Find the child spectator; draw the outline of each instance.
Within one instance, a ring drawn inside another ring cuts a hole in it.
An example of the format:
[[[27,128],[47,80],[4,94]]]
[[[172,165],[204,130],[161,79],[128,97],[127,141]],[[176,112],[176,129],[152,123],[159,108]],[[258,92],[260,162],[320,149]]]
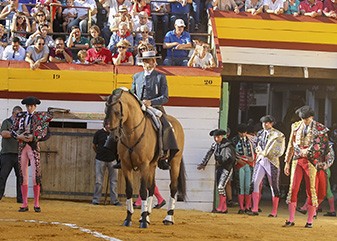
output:
[[[11,27],[12,37],[16,37],[20,39],[20,43],[23,45],[25,45],[27,38],[27,33],[29,33],[31,32],[31,28],[30,23],[28,17],[23,14],[25,13],[19,12],[14,15],[12,25]]]
[[[77,53],[77,57],[78,59],[74,62],[77,64],[89,64],[89,63],[86,59],[87,55],[87,51],[83,49],[81,50]]]
[[[196,45],[195,49],[187,65],[187,66],[192,67],[198,67],[204,69],[208,68],[212,68],[216,66],[214,59],[212,55],[209,51],[209,45],[206,43],[203,43]]]
[[[298,16],[299,14],[299,7],[300,1],[298,0],[286,0],[284,4],[284,8],[285,14],[290,14],[294,16]]]
[[[132,53],[128,51],[128,49],[131,45],[129,41],[125,40],[119,40],[121,41],[117,43],[118,53],[115,53],[112,57],[114,66],[115,65],[134,65],[134,61]]]
[[[62,11],[63,22],[62,27],[64,32],[67,32],[67,28],[69,23],[75,19],[77,15],[77,9],[72,7],[74,3],[73,4],[73,0],[67,0],[66,4],[67,8],[64,8],[63,13]]]
[[[92,47],[91,42],[92,39],[99,37],[101,33],[100,28],[96,25],[94,25],[90,27],[89,30],[89,42],[90,40],[89,44],[91,48]]]

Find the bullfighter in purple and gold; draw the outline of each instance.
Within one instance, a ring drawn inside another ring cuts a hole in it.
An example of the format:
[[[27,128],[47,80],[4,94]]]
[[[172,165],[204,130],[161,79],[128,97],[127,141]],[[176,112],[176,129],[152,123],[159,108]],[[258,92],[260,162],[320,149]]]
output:
[[[295,111],[301,119],[301,121],[293,123],[291,127],[291,133],[286,153],[284,172],[288,177],[290,173],[290,185],[287,200],[289,212],[289,218],[283,226],[286,227],[290,227],[295,225],[294,221],[297,202],[297,196],[303,176],[305,181],[308,205],[308,215],[307,222],[305,225],[306,228],[312,228],[313,224],[313,219],[318,202],[316,190],[316,178],[317,168],[327,161],[326,158],[329,150],[328,135],[328,128],[313,119],[314,111],[308,106],[304,106]],[[291,175],[290,172],[290,161],[291,165]]]
[[[279,183],[280,167],[279,158],[283,155],[285,148],[285,138],[283,133],[273,127],[275,122],[274,118],[270,115],[266,115],[260,119],[263,129],[257,133],[257,142],[255,151],[257,156],[252,179],[252,187],[251,185],[252,192],[253,206],[252,210],[246,213],[254,216],[258,215],[258,207],[261,193],[260,192],[260,187],[263,179],[265,175],[267,176],[270,186],[272,194],[272,210],[268,217],[276,217],[278,208],[280,192],[279,187]]]
[[[37,105],[41,104],[40,100],[35,97],[27,97],[20,102],[24,105],[26,105],[27,111],[18,113],[13,125],[11,135],[19,141],[19,155],[18,153],[21,187],[23,203],[18,212],[24,212],[28,211],[28,170],[29,162],[32,168],[34,199],[34,212],[41,212],[39,201],[41,181],[40,154],[39,142],[47,139],[49,134],[48,129],[49,123],[52,118],[50,114],[46,112],[39,112],[35,111]]]

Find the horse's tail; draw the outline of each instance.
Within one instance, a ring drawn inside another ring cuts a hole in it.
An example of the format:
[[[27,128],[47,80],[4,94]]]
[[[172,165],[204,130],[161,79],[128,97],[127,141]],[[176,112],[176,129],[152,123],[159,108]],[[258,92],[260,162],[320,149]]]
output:
[[[186,197],[186,171],[183,159],[182,157],[180,164],[180,167],[178,179],[178,201],[184,201]]]

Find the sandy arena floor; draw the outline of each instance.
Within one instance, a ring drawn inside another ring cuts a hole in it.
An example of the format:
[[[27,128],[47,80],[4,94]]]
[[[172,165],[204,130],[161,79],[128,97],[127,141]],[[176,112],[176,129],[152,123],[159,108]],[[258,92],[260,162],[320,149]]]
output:
[[[39,240],[52,241],[112,240],[139,241],[182,240],[186,241],[207,240],[268,240],[279,241],[284,240],[291,241],[312,240],[317,241],[321,240],[328,241],[337,240],[337,217],[323,217],[321,212],[312,229],[303,228],[307,217],[296,212],[296,226],[289,228],[281,228],[287,217],[287,210],[283,200],[277,218],[267,218],[270,207],[262,206],[263,212],[258,216],[237,215],[238,208],[229,208],[229,214],[215,214],[198,211],[184,210],[176,210],[175,217],[176,223],[172,226],[163,226],[162,221],[166,214],[166,209],[156,210],[151,214],[151,226],[147,229],[139,229],[137,221],[140,215],[140,210],[135,210],[132,227],[125,227],[121,226],[126,214],[125,207],[106,206],[102,205],[96,206],[90,204],[65,201],[41,200],[42,213],[34,213],[32,206],[32,200],[30,200],[30,211],[25,213],[17,212],[19,205],[12,198],[4,198],[0,202],[0,240],[7,241]]]

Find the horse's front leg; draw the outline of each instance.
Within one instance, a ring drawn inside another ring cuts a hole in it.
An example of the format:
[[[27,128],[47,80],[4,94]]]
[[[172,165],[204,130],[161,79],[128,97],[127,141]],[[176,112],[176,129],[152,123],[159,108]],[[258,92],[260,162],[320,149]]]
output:
[[[140,228],[147,228],[149,223],[148,214],[149,216],[148,208],[148,204],[147,197],[148,199],[147,188],[147,178],[142,176],[141,181],[140,189],[141,203],[141,217],[139,223],[140,221]]]
[[[124,221],[123,226],[131,226],[132,224],[132,215],[134,211],[133,206],[132,194],[133,194],[132,182],[131,175],[131,171],[123,171],[125,177],[126,187],[126,195],[127,199],[126,201],[127,215],[125,220]]]

